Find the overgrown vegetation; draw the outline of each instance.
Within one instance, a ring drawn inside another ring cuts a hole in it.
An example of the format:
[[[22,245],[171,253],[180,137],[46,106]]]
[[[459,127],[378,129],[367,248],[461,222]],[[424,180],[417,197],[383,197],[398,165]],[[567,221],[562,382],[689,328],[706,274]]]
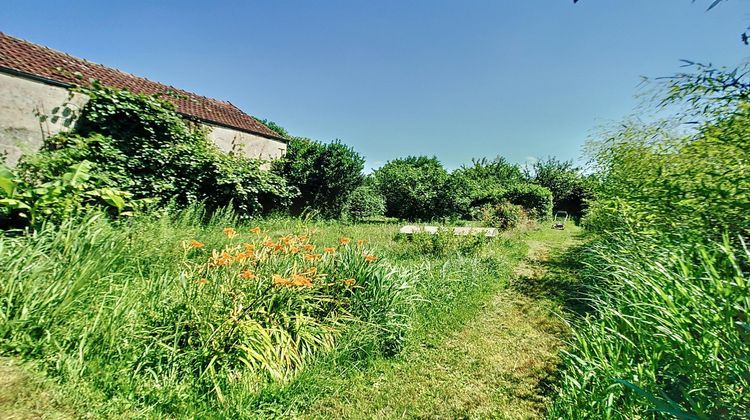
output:
[[[207,137],[203,128],[186,120],[175,112],[172,104],[158,97],[134,94],[124,90],[114,90],[95,84],[82,90],[90,99],[81,111],[74,129],[49,138],[39,153],[25,156],[17,167],[18,175],[30,189],[60,178],[72,166],[85,161],[89,162],[90,181],[92,188],[104,188],[127,192],[135,199],[150,198],[164,204],[171,201],[183,206],[195,202],[202,202],[211,210],[231,204],[242,214],[256,214],[283,204],[294,195],[294,191],[288,187],[284,179],[260,168],[262,161],[249,159],[239,155],[223,153]]]
[[[728,113],[725,102],[716,114],[704,113],[715,105],[687,96],[707,118],[695,135],[677,136],[661,125],[641,127],[630,125],[591,148],[602,181],[585,226],[601,235],[589,252],[585,278],[591,286],[589,294],[595,312],[575,326],[575,335],[567,353],[558,398],[551,410],[552,417],[612,417],[623,418],[665,416],[690,419],[717,418],[746,418],[750,412],[750,359],[750,332],[746,316],[750,313],[749,260],[747,245],[750,222],[750,156],[748,103],[736,100]],[[682,92],[700,92],[700,85],[685,85],[670,91],[674,100]],[[697,78],[708,84],[715,74],[706,72]]]

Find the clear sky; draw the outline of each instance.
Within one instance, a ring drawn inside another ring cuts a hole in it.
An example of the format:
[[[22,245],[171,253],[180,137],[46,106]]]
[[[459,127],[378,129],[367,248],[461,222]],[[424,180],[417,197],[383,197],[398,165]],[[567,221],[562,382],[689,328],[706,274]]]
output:
[[[502,155],[514,162],[523,163],[529,158],[553,155],[566,159],[579,159],[582,144],[596,126],[628,116],[640,102],[635,97],[642,76],[666,76],[680,70],[680,58],[731,66],[742,62],[750,52],[738,39],[750,20],[750,1],[730,0],[707,13],[708,0],[583,0],[574,6],[572,0],[409,1],[405,0],[211,1],[79,1],[3,0],[0,10],[0,31],[99,63],[211,97],[230,101],[252,115],[274,120],[295,134],[326,141],[339,138],[366,156],[368,169],[405,155],[435,155],[451,169],[476,157]]]

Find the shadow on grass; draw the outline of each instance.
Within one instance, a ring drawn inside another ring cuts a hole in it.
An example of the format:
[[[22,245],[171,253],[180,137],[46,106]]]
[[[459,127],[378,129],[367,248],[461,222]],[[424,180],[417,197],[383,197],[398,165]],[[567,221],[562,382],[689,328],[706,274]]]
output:
[[[583,281],[581,273],[584,268],[584,262],[588,241],[585,233],[579,232],[572,237],[576,245],[561,250],[552,248],[550,256],[544,260],[529,261],[530,267],[522,272],[513,283],[513,289],[531,298],[538,299],[546,299],[560,305],[565,313],[577,316],[582,316],[593,311],[587,300],[586,293],[587,288]]]

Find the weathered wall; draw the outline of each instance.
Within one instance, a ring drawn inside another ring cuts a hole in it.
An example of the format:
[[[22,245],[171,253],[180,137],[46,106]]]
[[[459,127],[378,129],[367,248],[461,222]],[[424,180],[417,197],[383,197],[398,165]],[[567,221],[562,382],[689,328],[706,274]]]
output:
[[[286,150],[286,143],[256,135],[210,124],[206,124],[210,129],[208,136],[220,149],[226,152],[233,151],[237,153],[242,153],[246,156],[256,158],[268,160],[273,160],[282,156]]]
[[[72,94],[66,88],[55,86],[32,80],[11,75],[0,73],[0,153],[7,153],[7,164],[14,166],[22,154],[34,152],[40,148],[45,138],[71,127],[74,121],[75,114],[87,100],[87,96],[76,93]]]
[[[45,138],[72,127],[76,116],[88,99],[86,95],[71,92],[66,88],[0,72],[0,153],[7,154],[6,164],[14,167],[21,155],[37,151],[41,146]],[[244,154],[248,157],[271,160],[281,157],[286,152],[286,143],[256,135],[212,124],[204,124],[210,128],[208,136],[220,149],[226,152],[233,151]]]

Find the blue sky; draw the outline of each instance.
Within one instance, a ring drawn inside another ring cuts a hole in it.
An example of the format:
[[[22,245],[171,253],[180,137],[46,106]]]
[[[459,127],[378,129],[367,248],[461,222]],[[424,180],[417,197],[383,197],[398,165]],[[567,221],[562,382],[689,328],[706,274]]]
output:
[[[408,155],[436,155],[448,168],[455,168],[475,157],[500,155],[521,164],[530,158],[554,155],[564,159],[580,159],[582,144],[597,126],[626,117],[636,111],[640,101],[635,98],[642,76],[665,76],[680,70],[680,58],[731,66],[741,63],[750,52],[750,48],[741,44],[738,37],[750,21],[750,1],[731,0],[706,13],[709,0],[582,0],[574,6],[571,0],[419,1],[135,1],[53,1],[4,0],[0,13],[0,31],[147,78],[234,103],[248,113],[276,121],[292,133],[326,141],[339,138],[366,156],[368,168],[380,166],[387,160]]]

